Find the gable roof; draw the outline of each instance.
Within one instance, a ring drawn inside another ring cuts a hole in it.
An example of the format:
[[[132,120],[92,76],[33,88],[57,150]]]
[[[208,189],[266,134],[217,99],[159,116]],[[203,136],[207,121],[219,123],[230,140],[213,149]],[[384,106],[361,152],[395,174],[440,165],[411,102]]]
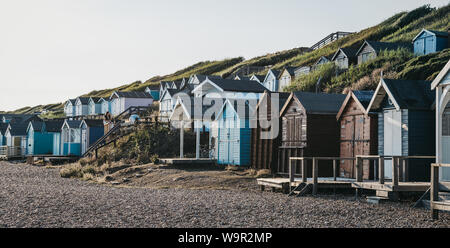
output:
[[[343,48],[339,48],[333,56],[332,55],[331,61],[334,61],[339,53],[342,52],[348,59],[356,57],[358,50],[356,47],[341,47]]]
[[[67,120],[67,118],[64,122],[62,127],[66,126],[65,125],[69,127],[70,128],[78,129],[79,128],[82,121],[78,120]]]
[[[397,110],[406,109],[430,110],[434,102],[435,95],[430,86],[431,81],[417,80],[401,80],[385,79],[381,78],[376,90],[366,111],[367,114],[371,110],[375,110],[379,109],[386,95],[388,95]]]
[[[269,92],[267,89],[262,96],[260,98],[255,108],[253,115],[257,113],[257,111],[262,103],[262,101],[268,97],[272,98],[270,94],[278,94],[279,103],[279,107],[278,111],[280,111],[284,108],[283,107],[289,98],[291,94],[292,93],[284,92]]]
[[[64,123],[64,120],[49,120],[45,121],[45,128],[47,132],[60,132],[62,127]]]
[[[235,80],[227,79],[207,78],[207,79],[194,89],[193,91],[195,91],[206,83],[209,83],[218,88],[219,88],[224,91],[241,92],[248,92],[261,93],[267,90],[263,85],[256,81],[250,80]]]
[[[103,120],[93,119],[87,119],[83,120],[80,124],[80,128],[83,123],[84,123],[89,127],[104,127],[104,125]]]
[[[2,115],[6,120],[10,120],[10,123],[26,123],[27,126],[28,124],[28,122],[32,120],[36,120],[37,121],[42,120],[35,114],[6,114]]]
[[[350,101],[350,99],[353,99],[357,104],[360,107],[361,111],[365,113],[368,106],[373,96],[374,92],[375,91],[350,91],[342,104],[340,109],[336,117],[338,121],[339,120],[345,109],[347,105]]]
[[[28,126],[32,126],[34,131],[38,132],[42,132],[43,131],[44,123],[43,121],[30,121]],[[28,128],[27,126],[27,130],[28,132]]]
[[[9,131],[12,137],[13,136],[26,136],[27,134],[28,123],[10,123],[9,126]]]
[[[282,115],[289,104],[290,101],[295,98],[305,109],[306,113],[311,114],[332,114],[336,115],[342,105],[342,104],[346,97],[346,95],[342,94],[336,94],[316,93],[297,91],[298,92],[293,92],[287,101],[279,115]]]
[[[292,67],[286,66],[288,67],[284,67],[282,71],[280,73],[278,77],[279,78],[280,78],[282,74],[286,71],[288,72],[290,76],[295,76],[295,70],[298,68],[294,67]]]
[[[76,99],[68,99],[65,103],[66,106],[69,102],[72,106],[75,106],[76,102]]]
[[[431,85],[431,88],[432,90],[436,88],[441,82],[445,77],[446,76],[450,69],[450,58],[449,60],[442,70],[439,73],[433,81]]]
[[[423,34],[422,33],[426,32],[428,33],[439,37],[448,38],[449,35],[448,32],[444,32],[432,30],[426,29],[422,29],[413,39],[412,41],[414,41],[419,37]]]
[[[100,103],[100,100],[103,98],[99,97],[90,97],[89,100],[90,102],[91,100],[95,103]]]
[[[382,42],[374,41],[369,41],[365,40],[363,44],[358,50],[356,53],[356,57],[360,53],[365,46],[370,46],[377,54],[381,51],[386,50],[396,50],[402,48],[409,49],[407,50],[413,51],[413,45],[410,43],[399,43],[401,42],[395,43]]]
[[[90,98],[91,97],[78,97],[76,100],[77,103],[78,101],[81,102],[82,105],[88,105]]]
[[[331,61],[330,56],[322,56],[312,65],[318,65],[319,62],[323,59],[324,59],[328,62]]]
[[[205,120],[204,117],[210,117],[205,115],[207,111],[212,111],[211,113],[217,113],[223,105],[225,99],[219,98],[208,98],[202,97],[201,109],[197,107],[200,105],[194,102],[200,98],[190,96],[188,102],[186,98],[178,97],[178,98],[171,116],[170,115],[170,120],[181,120],[178,118],[173,118],[179,116],[178,110],[180,107],[183,112],[183,117],[185,114],[188,118],[183,120],[195,120],[212,121],[216,118],[215,114],[212,114],[210,120]],[[220,106],[217,108],[211,108],[213,107],[217,107],[216,104],[220,102]]]
[[[259,82],[263,82],[265,78],[265,75],[257,75],[255,74],[251,76],[250,79],[251,80],[253,78],[257,79]]]
[[[128,92],[116,91],[111,95],[110,99],[111,98],[115,95],[120,98],[149,98],[153,99],[153,98],[150,93],[144,92],[139,92],[133,91],[135,92]]]

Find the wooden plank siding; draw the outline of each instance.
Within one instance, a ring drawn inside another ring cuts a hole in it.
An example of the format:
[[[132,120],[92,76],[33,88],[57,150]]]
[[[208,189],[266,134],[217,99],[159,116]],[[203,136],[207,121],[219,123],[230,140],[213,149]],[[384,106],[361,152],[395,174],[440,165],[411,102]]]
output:
[[[339,132],[340,132],[335,113],[308,113],[298,101],[294,99],[287,103],[281,117],[282,121],[282,134],[281,145],[279,149],[279,157],[277,173],[285,175],[289,173],[289,157],[335,157],[339,156]],[[320,161],[318,173],[320,177],[329,177],[333,175],[333,168],[332,161]],[[308,160],[306,168],[308,177],[312,177],[312,163]],[[296,166],[296,171],[300,172],[300,164],[297,160],[294,165]]]
[[[371,113],[368,115],[365,114],[365,109],[362,109],[358,103],[351,97],[344,109],[343,113],[340,117],[340,157],[354,157],[357,155],[376,155],[378,150],[378,141],[377,137],[378,125],[378,119],[376,114]],[[350,178],[356,178],[356,173],[355,161],[347,160],[341,160],[339,172],[341,177]],[[374,179],[374,161],[367,161],[369,160],[363,162],[363,179]]]
[[[278,149],[280,145],[282,133],[281,124],[282,126],[281,118],[279,118],[279,114],[273,118],[277,118],[278,124],[278,134],[275,138],[271,139],[262,139],[261,132],[270,132],[272,127],[267,127],[262,128],[259,124],[260,109],[261,105],[267,109],[266,116],[267,114],[267,120],[272,120],[272,108],[271,95],[269,92],[265,92],[261,98],[252,119],[251,152],[251,167],[257,170],[266,169],[271,171],[271,173],[276,173],[276,171],[278,160]],[[284,104],[289,96],[289,93],[279,93],[279,100],[278,104],[280,109]]]

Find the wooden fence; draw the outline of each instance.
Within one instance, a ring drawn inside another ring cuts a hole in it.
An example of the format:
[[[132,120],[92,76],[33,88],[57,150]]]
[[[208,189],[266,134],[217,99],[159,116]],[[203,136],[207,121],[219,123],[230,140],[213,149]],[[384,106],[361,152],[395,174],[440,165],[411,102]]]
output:
[[[432,165],[431,170],[431,180],[430,203],[430,207],[432,219],[437,220],[439,216],[439,210],[450,211],[450,202],[440,201],[439,191],[450,191],[450,182],[441,182],[439,178],[439,170],[442,168],[446,168],[450,169],[450,164],[437,163]]]

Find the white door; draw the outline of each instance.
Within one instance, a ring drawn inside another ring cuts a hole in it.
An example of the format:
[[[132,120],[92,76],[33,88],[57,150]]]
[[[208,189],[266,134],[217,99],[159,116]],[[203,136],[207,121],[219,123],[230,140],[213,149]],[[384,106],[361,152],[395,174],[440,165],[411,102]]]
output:
[[[82,147],[82,154],[84,154],[86,152],[87,148],[87,140],[86,129],[82,129],[82,137],[81,141]]]
[[[393,110],[385,110],[384,113],[384,155],[389,156],[401,156],[402,149],[401,145],[402,141],[401,128],[401,111]],[[385,178],[392,178],[392,160],[385,160]]]

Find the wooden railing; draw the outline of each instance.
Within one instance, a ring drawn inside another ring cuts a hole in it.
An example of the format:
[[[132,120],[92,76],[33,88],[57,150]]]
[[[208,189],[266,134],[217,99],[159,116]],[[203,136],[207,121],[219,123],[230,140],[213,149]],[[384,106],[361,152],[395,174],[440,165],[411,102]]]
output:
[[[378,182],[381,184],[385,184],[385,160],[392,160],[392,176],[391,178],[393,187],[398,186],[400,181],[404,182],[408,182],[410,180],[409,173],[409,159],[434,159],[436,156],[399,156],[385,155],[381,156],[377,155],[356,155],[356,182],[363,182],[363,168],[362,168],[364,160],[373,160],[378,166]]]
[[[439,216],[439,210],[450,211],[450,203],[446,203],[439,200],[439,191],[450,191],[450,182],[441,182],[439,176],[439,168],[448,168],[450,171],[450,164],[440,163],[434,163],[431,167],[431,180],[430,203],[430,207],[432,219],[437,220]]]
[[[289,157],[289,178],[291,183],[294,182],[296,173],[296,167],[292,161],[297,160],[301,161],[301,174],[302,178],[301,182],[306,183],[307,181],[307,170],[306,161],[312,160],[312,173],[313,195],[317,194],[318,184],[319,161],[324,160],[333,161],[333,180],[337,182],[337,169],[338,161],[345,160],[349,160],[356,161],[356,182],[363,182],[363,164],[364,160],[374,160],[378,165],[378,182],[381,184],[385,184],[385,160],[393,160],[392,171],[392,178],[391,178],[393,187],[398,186],[400,181],[406,182],[409,181],[409,177],[408,173],[409,169],[409,159],[434,159],[436,156],[390,156],[368,155],[358,155],[354,157]]]
[[[345,160],[355,160],[355,158],[332,157],[289,157],[289,175],[290,183],[293,183],[295,179],[296,167],[292,162],[292,160],[297,160],[301,161],[301,172],[302,178],[301,183],[307,183],[307,166],[305,161],[312,160],[312,179],[313,187],[312,194],[316,196],[318,189],[318,179],[319,165],[318,160],[329,160],[333,161],[333,181],[337,181],[337,173],[338,166],[337,168],[338,161]]]
[[[0,146],[0,157],[6,159],[16,157],[22,157],[23,155],[23,151],[22,147],[13,146],[15,147],[9,146]]]

